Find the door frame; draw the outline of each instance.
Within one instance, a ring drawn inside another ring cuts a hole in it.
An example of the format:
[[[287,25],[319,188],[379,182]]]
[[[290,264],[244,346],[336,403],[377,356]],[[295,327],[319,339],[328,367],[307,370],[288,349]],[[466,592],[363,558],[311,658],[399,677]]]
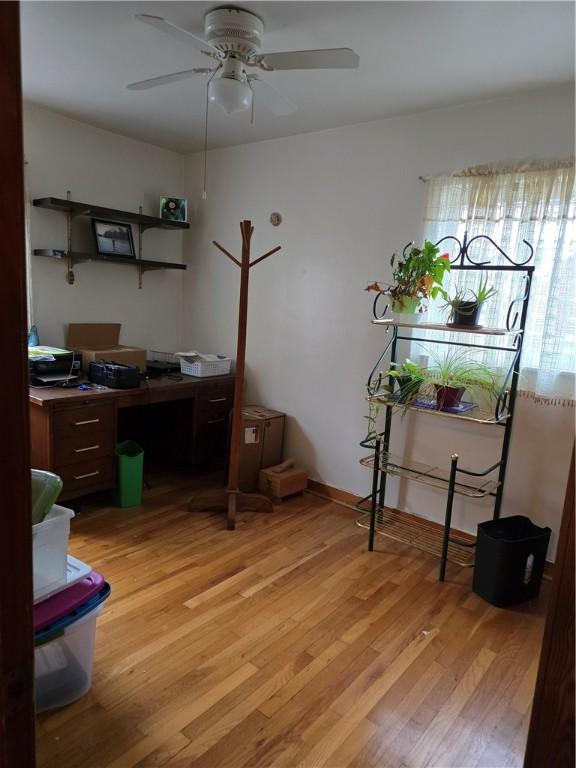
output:
[[[0,2],[0,102],[2,106],[2,119],[0,127],[0,228],[2,234],[0,249],[2,276],[0,280],[0,358],[4,365],[0,394],[0,420],[2,440],[0,454],[0,767],[5,768],[35,768],[35,748],[32,545],[30,490],[27,334],[27,295],[26,282],[24,162],[22,128],[22,111],[19,2]]]
[[[575,764],[574,748],[575,688],[575,572],[574,568],[575,536],[575,451],[573,447],[552,585],[552,593],[548,609],[525,755],[524,768],[538,768],[552,763],[557,768],[572,768]]]

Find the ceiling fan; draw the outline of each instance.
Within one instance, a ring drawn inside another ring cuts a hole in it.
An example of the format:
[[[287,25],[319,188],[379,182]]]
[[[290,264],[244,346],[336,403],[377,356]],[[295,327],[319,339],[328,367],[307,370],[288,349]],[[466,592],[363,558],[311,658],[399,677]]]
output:
[[[205,14],[205,40],[161,17],[147,14],[136,14],[136,19],[192,46],[213,60],[213,67],[189,69],[129,84],[127,88],[131,90],[143,90],[197,76],[208,77],[207,97],[210,102],[218,105],[228,114],[253,109],[255,94],[275,116],[282,116],[295,111],[297,106],[277,91],[269,82],[255,73],[248,73],[248,68],[255,68],[265,72],[280,70],[343,69],[358,68],[359,56],[351,48],[342,48],[266,53],[261,53],[264,23],[256,14],[238,7],[219,7]]]

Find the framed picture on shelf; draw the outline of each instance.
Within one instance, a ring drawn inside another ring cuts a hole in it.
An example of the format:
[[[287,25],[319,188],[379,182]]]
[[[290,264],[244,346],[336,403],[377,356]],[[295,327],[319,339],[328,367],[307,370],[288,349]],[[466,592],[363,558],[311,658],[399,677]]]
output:
[[[129,258],[134,258],[136,257],[131,227],[129,224],[119,223],[115,222],[93,219],[91,221],[95,240],[97,253],[103,256],[119,256]]]
[[[175,197],[161,196],[160,199],[160,218],[172,221],[187,222],[187,199]]]

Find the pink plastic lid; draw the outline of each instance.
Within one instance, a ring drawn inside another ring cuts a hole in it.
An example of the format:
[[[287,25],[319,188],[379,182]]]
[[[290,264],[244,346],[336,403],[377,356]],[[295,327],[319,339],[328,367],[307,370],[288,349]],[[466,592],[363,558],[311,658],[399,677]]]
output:
[[[93,571],[83,580],[34,606],[34,625],[35,631],[41,630],[62,618],[80,606],[101,590],[104,584],[104,577],[100,573]]]

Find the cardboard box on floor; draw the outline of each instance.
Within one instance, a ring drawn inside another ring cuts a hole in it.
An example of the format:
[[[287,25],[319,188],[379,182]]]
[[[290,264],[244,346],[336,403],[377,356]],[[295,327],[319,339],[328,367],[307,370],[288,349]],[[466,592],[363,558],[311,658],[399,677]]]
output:
[[[82,354],[82,362],[83,370],[87,371],[90,362],[102,360],[137,366],[142,370],[146,370],[146,350],[139,347],[120,345],[119,342],[121,323],[69,323],[66,344],[69,349]]]
[[[308,471],[295,465],[294,459],[289,459],[280,464],[260,471],[259,479],[260,489],[261,493],[271,496],[275,500],[280,500],[284,498],[303,491],[307,488],[308,478]]]
[[[282,449],[285,414],[257,405],[249,405],[242,408],[242,441],[240,453],[239,480],[239,488],[246,492],[257,491],[259,486],[259,474],[261,469],[279,464],[282,458]]]

